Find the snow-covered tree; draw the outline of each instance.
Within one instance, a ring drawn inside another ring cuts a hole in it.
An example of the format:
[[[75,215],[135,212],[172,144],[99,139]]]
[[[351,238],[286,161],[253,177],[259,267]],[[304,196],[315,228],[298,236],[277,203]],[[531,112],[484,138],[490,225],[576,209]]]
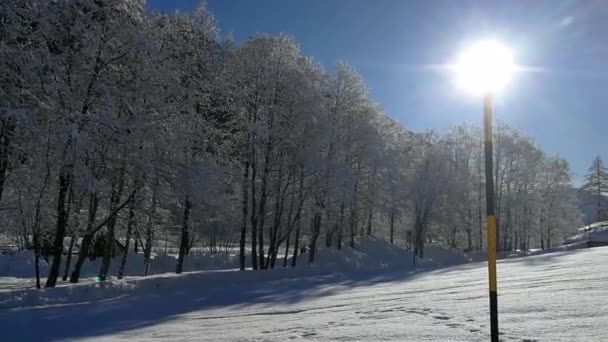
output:
[[[155,251],[175,254],[177,274],[188,267],[188,255],[192,250],[231,253],[238,242],[240,268],[262,269],[315,261],[318,249],[354,247],[359,236],[378,236],[400,245],[409,230],[414,232],[416,253],[422,257],[429,241],[469,251],[484,248],[484,176],[480,127],[461,125],[446,133],[413,133],[385,115],[381,105],[371,100],[363,78],[345,61],[327,71],[302,53],[297,42],[289,36],[256,35],[239,44],[220,38],[214,18],[203,3],[190,13],[163,14],[146,11],[141,0],[4,1],[0,6],[0,207],[2,228],[23,248],[33,248],[37,259],[46,258],[52,265],[46,286],[55,286],[60,276],[76,283],[88,258],[102,257],[99,279],[112,276],[112,263],[119,263],[118,277],[124,275],[130,254],[143,252],[142,275],[149,273]],[[546,156],[525,134],[501,123],[495,129],[496,198],[500,248],[506,250],[553,246],[578,220],[567,163],[560,158]],[[600,165],[601,188],[590,174],[589,189],[595,194],[604,192],[605,169]]]
[[[601,221],[605,219],[603,204],[602,199],[605,193],[608,193],[608,168],[605,167],[600,156],[597,156],[592,162],[591,166],[589,167],[588,172],[585,176],[584,183],[582,186],[583,190],[588,193],[596,199],[596,221]]]

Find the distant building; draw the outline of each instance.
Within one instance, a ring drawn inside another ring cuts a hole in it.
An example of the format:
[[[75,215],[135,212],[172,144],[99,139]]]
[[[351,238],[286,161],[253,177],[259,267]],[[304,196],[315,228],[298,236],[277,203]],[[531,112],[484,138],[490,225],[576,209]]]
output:
[[[568,245],[572,244],[585,242],[588,247],[608,246],[608,221],[601,221],[579,228],[577,234],[566,239],[563,245]]]

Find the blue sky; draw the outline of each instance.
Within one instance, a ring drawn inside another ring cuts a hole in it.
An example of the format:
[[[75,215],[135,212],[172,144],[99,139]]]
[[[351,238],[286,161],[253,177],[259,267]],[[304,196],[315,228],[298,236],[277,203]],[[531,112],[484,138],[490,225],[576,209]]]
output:
[[[216,17],[222,34],[231,34],[238,42],[258,33],[286,33],[295,37],[300,44],[304,54],[313,57],[329,70],[339,58],[350,62],[363,77],[370,90],[373,99],[383,105],[386,113],[410,129],[419,131],[429,129],[445,130],[461,122],[481,124],[481,102],[456,89],[448,75],[429,66],[448,62],[468,42],[483,38],[497,38],[514,48],[517,63],[536,67],[534,72],[518,74],[505,91],[496,98],[495,117],[524,131],[547,152],[565,157],[570,163],[577,182],[581,179],[593,157],[600,154],[608,163],[607,135],[608,125],[608,23],[608,2],[601,0],[570,1],[556,0],[537,1],[407,0],[208,0],[208,7]],[[198,0],[147,0],[148,7],[160,11],[191,10]]]

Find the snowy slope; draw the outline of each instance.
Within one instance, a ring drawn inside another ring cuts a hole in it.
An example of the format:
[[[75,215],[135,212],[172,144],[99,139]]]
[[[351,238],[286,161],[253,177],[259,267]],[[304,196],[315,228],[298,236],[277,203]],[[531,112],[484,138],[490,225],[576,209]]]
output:
[[[404,341],[488,341],[486,269],[484,262],[465,265],[415,274],[403,272],[376,274],[305,276],[293,278],[279,276],[279,272],[267,273],[268,280],[262,279],[264,272],[221,272],[185,274],[179,277],[155,276],[162,280],[146,280],[147,285],[137,285],[133,291],[117,291],[115,298],[70,304],[0,310],[0,330],[4,341],[57,341],[61,340],[128,341]],[[594,248],[499,261],[499,306],[502,337],[504,341],[605,341],[608,334],[608,295],[608,248]]]

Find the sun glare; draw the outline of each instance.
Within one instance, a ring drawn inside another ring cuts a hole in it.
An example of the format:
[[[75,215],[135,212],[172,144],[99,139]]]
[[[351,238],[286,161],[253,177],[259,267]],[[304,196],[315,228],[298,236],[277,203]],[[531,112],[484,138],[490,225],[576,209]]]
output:
[[[456,81],[459,87],[470,93],[477,95],[496,92],[502,89],[510,80],[515,67],[511,50],[495,40],[483,40],[475,43],[460,53],[452,67],[456,77]]]

